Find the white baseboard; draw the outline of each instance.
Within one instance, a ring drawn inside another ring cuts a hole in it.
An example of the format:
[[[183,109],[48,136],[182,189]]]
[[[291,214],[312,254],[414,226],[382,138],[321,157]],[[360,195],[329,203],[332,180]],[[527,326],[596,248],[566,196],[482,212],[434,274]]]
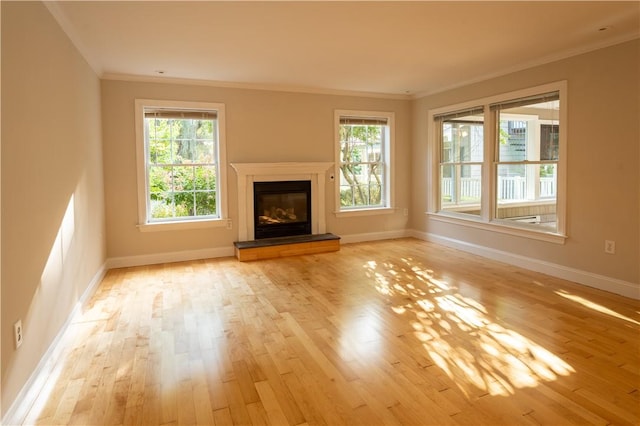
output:
[[[107,268],[104,263],[94,275],[86,289],[78,300],[73,309],[60,329],[47,350],[40,359],[40,361],[24,385],[3,417],[0,424],[5,425],[21,425],[40,392],[44,387],[46,381],[53,373],[58,363],[61,353],[65,346],[64,339],[66,333],[70,325],[80,316],[105,276]]]
[[[557,264],[552,263],[482,246],[459,240],[430,233],[413,230],[408,232],[412,236],[419,239],[440,244],[509,264],[581,284],[634,299],[640,299],[640,285],[625,281]]]
[[[400,238],[411,236],[410,232],[406,230],[398,230],[394,231],[384,231],[372,233],[357,234],[345,235],[340,235],[341,244],[345,244],[362,242],[382,240]]]
[[[108,269],[148,265],[163,263],[197,260],[211,258],[234,256],[234,249],[231,245],[230,247],[223,247],[195,250],[182,251],[123,257],[109,258],[106,263]]]

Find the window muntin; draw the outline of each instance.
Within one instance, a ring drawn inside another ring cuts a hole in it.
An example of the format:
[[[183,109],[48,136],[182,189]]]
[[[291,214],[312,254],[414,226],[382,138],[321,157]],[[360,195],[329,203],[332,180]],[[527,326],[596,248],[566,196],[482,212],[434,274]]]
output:
[[[339,170],[338,189],[338,211],[350,211],[390,207],[390,149],[393,119],[393,115],[388,113],[361,113],[346,111],[337,113],[337,157]]]
[[[428,211],[437,220],[552,242],[563,243],[565,238],[566,190],[566,167],[567,137],[566,124],[567,82],[558,82],[428,111],[433,126],[429,134],[432,158],[429,175],[433,182]],[[482,109],[484,113],[484,155],[482,163],[480,213],[476,215],[467,213],[461,206],[454,208],[443,201],[442,163],[448,163],[447,155],[442,153],[442,122],[448,120],[459,119],[474,109]],[[508,135],[509,127],[514,142],[510,152],[500,151],[500,137],[505,135],[500,128],[500,118]],[[519,175],[521,182],[514,186],[515,179],[498,178],[500,176]],[[538,123],[533,127],[528,129],[527,124],[534,117]],[[520,136],[520,146],[515,146]],[[530,178],[523,183],[525,176]]]
[[[494,104],[490,106],[495,113],[498,126],[496,141],[496,203],[493,219],[511,221],[523,226],[543,228],[547,230],[557,231],[557,178],[559,155],[559,133],[561,128],[559,119],[560,101],[558,91]]]
[[[224,134],[222,130],[224,114],[224,104],[136,100],[136,110],[138,137],[139,219],[141,225],[176,224],[187,222],[219,220],[225,216],[222,199],[222,191],[224,179],[224,169],[221,165],[224,158]]]
[[[481,215],[482,180],[484,149],[484,116],[482,107],[471,110],[452,113],[436,117],[440,136],[440,209],[444,211],[475,215]]]

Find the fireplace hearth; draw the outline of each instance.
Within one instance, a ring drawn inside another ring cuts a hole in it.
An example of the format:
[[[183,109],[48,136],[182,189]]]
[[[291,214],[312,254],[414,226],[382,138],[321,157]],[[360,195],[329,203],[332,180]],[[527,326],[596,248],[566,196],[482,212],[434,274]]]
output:
[[[299,181],[268,181],[254,182],[254,231],[256,240],[269,238],[308,235],[312,234],[311,215],[311,182],[307,180]]]

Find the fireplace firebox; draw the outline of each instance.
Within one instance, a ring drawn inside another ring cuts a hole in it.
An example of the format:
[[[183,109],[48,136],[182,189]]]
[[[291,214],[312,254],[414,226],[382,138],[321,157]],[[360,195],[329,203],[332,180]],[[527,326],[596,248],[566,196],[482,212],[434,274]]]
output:
[[[311,181],[278,181],[276,182],[254,182],[254,228],[256,240],[268,238],[311,234]]]

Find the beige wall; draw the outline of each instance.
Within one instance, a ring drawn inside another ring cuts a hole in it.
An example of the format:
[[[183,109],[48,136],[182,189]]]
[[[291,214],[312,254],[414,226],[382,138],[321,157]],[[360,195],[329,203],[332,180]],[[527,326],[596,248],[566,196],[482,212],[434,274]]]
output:
[[[60,29],[44,5],[38,2],[19,3],[2,2],[2,178],[2,228],[1,232],[2,254],[2,406],[4,415],[71,313],[77,302],[105,261],[103,179],[102,166],[99,80]],[[14,350],[13,325],[18,318],[23,321],[24,343],[18,350]]]
[[[417,230],[511,253],[637,284],[639,280],[639,207],[640,181],[639,177],[640,113],[640,40],[630,42],[449,91],[414,100],[412,117],[413,133],[412,158],[413,175],[412,220],[411,227]],[[568,130],[568,174],[567,233],[569,237],[564,245],[529,240],[430,220],[424,213],[427,209],[425,194],[430,190],[427,178],[427,110],[435,108],[561,80],[568,80],[568,122],[564,128]],[[604,240],[615,240],[617,254],[609,255],[604,253]]]
[[[108,257],[115,258],[226,247],[231,249],[233,241],[237,241],[237,183],[235,171],[227,166],[229,214],[234,224],[234,229],[214,228],[182,231],[140,232],[137,228],[136,144],[134,129],[134,99],[182,100],[225,103],[226,112],[227,162],[334,162],[334,109],[348,109],[396,112],[395,156],[396,166],[396,205],[401,208],[393,214],[352,218],[336,218],[334,214],[334,185],[327,180],[326,209],[327,231],[345,237],[349,235],[405,230],[406,222],[402,209],[409,204],[410,171],[407,166],[410,156],[410,101],[399,100],[292,93],[201,86],[103,80],[102,85],[102,100]]]

